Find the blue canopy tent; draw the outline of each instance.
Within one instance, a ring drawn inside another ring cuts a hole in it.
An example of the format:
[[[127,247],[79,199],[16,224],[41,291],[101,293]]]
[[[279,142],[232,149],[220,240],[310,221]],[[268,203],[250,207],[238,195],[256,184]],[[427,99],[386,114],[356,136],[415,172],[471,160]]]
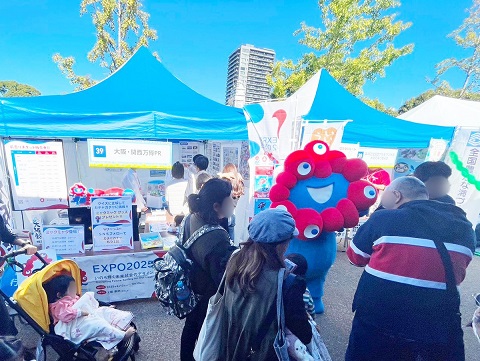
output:
[[[176,78],[145,48],[140,48],[127,63],[106,79],[89,89],[64,95],[43,96],[27,98],[0,98],[0,137],[52,137],[144,139],[197,140],[248,140],[245,117],[241,109],[225,106],[209,99],[195,92]]]
[[[452,140],[455,127],[447,127],[419,124],[395,118],[370,107],[343,88],[326,70],[321,70],[314,100],[309,112],[303,118],[309,121],[338,120],[351,120],[345,127],[342,143],[358,143],[365,147],[388,148],[427,148],[431,138]]]

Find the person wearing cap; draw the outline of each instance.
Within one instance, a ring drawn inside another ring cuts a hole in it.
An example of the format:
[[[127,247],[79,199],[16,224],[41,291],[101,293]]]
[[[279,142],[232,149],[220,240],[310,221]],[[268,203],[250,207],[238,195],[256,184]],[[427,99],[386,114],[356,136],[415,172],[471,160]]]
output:
[[[222,336],[221,360],[229,361],[258,360],[278,360],[273,347],[273,343],[278,330],[276,319],[276,302],[278,273],[281,268],[285,268],[284,255],[290,241],[296,233],[295,221],[289,213],[280,209],[269,209],[260,213],[253,218],[248,228],[250,238],[245,242],[240,244],[240,250],[232,256],[227,266],[224,295],[225,315],[226,321],[223,325]],[[290,273],[286,278],[283,285],[284,308],[286,325],[304,344],[310,344],[312,336],[312,331],[304,305],[303,296],[306,289],[306,281]]]

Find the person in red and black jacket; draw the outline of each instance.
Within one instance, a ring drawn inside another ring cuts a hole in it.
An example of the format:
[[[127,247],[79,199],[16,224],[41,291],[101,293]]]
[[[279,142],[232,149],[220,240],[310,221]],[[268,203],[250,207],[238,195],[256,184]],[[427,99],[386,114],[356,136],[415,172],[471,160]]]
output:
[[[386,209],[375,212],[365,224],[358,230],[347,251],[348,258],[354,265],[366,267],[359,282],[353,303],[354,319],[346,359],[358,361],[367,360],[417,360],[419,355],[422,360],[448,361],[465,360],[459,305],[448,307],[445,267],[435,243],[444,243],[450,257],[457,286],[464,280],[467,268],[473,256],[475,235],[471,224],[467,219],[464,211],[453,205],[430,200],[425,184],[413,177],[403,177],[396,180],[386,189],[381,202]]]

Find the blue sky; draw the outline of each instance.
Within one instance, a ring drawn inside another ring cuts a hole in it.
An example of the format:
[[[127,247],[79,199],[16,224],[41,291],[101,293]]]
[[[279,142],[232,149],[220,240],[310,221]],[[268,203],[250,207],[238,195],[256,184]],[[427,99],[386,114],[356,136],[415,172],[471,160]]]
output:
[[[297,59],[308,49],[298,43],[298,39],[292,36],[302,20],[313,26],[320,26],[320,14],[315,0],[213,0],[209,1],[191,0],[144,0],[144,9],[151,14],[150,26],[158,31],[158,40],[150,44],[150,49],[158,52],[167,68],[182,81],[198,92],[219,102],[224,102],[227,58],[239,45],[248,43],[256,46],[274,49],[278,59],[292,58]],[[95,42],[95,32],[89,15],[79,16],[79,0],[12,0],[0,2],[0,80],[13,80],[34,86],[44,94],[69,93],[74,89],[59,71],[51,58],[56,51],[65,56],[72,55],[77,59],[76,69],[78,74],[91,74],[94,79],[101,79],[107,76],[107,70],[88,62],[86,55]],[[465,9],[471,5],[471,0],[402,0],[402,6],[398,10],[400,20],[413,22],[412,27],[399,36],[396,41],[397,47],[414,42],[415,48],[413,53],[398,60],[386,70],[386,77],[367,83],[364,89],[366,96],[379,99],[388,106],[399,107],[406,100],[421,93],[430,87],[425,80],[426,76],[434,77],[434,64],[448,57],[461,57],[466,53],[445,36],[459,26],[466,15]],[[461,74],[454,71],[447,78],[457,87],[461,85]]]

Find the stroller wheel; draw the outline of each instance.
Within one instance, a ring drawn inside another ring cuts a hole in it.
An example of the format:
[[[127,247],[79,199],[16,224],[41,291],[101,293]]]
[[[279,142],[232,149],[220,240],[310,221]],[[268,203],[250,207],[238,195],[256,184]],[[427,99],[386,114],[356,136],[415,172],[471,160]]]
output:
[[[134,334],[126,340],[118,344],[118,351],[114,357],[113,357],[112,361],[124,361],[128,360],[129,357],[134,354],[134,338],[135,334]]]

